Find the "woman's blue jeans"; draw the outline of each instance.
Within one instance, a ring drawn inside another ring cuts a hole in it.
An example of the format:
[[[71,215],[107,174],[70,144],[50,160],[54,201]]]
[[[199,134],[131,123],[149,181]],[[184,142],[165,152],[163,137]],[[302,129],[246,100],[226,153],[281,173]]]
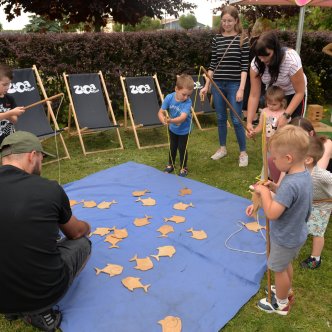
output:
[[[216,112],[217,117],[218,131],[220,146],[226,146],[227,130],[227,116],[226,103],[222,97],[218,92],[214,86],[212,86],[211,92],[213,96],[213,100]],[[228,100],[235,110],[242,120],[242,102],[236,102],[236,94],[238,90],[240,85],[240,81],[216,80],[215,82],[216,84]],[[240,150],[241,151],[246,151],[246,139],[244,130],[243,125],[230,109],[230,115],[235,131]]]

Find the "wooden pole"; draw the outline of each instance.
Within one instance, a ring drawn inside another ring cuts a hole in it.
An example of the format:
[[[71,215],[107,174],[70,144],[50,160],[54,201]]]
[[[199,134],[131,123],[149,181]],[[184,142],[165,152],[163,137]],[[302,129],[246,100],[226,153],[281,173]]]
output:
[[[48,98],[46,98],[37,102],[36,102],[24,107],[25,111],[26,110],[30,109],[40,104],[47,103],[45,102],[50,101],[58,98],[63,97],[64,94],[62,93],[60,93],[58,94]]]
[[[208,79],[209,79],[211,83],[215,88],[217,91],[222,97],[225,101],[228,106],[233,113],[238,119],[244,129],[249,133],[250,133],[249,131],[243,123],[241,118],[237,113],[231,104],[214,81],[203,66],[201,66],[201,68],[205,74]]]
[[[264,178],[264,182],[268,181],[268,164],[267,151],[266,130],[266,117],[264,113],[263,116],[263,121],[262,142],[262,150],[263,158]],[[270,252],[270,225],[269,220],[266,216],[266,251],[267,259],[269,258]],[[267,274],[268,296],[268,302],[271,303],[271,272],[269,268],[267,266]]]

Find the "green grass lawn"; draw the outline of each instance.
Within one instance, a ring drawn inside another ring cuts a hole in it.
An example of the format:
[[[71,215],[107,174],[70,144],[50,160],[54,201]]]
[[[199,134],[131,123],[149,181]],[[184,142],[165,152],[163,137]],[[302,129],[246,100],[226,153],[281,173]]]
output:
[[[310,253],[311,243],[310,238],[302,250],[298,259],[294,263],[294,287],[296,298],[295,304],[288,316],[270,315],[258,310],[255,306],[257,301],[264,296],[265,278],[262,282],[260,291],[252,298],[222,330],[227,332],[232,331],[316,331],[332,331],[332,231],[330,225],[326,234],[326,242],[322,257],[322,265],[318,270],[310,271],[305,271],[299,268],[299,262],[305,258]],[[262,166],[261,147],[260,139],[253,141],[248,141],[247,146],[249,157],[249,166],[245,168],[238,168],[238,158],[239,152],[233,129],[229,128],[228,143],[228,155],[220,161],[214,161],[209,158],[218,147],[217,128],[205,131],[199,131],[196,127],[190,137],[188,146],[189,156],[188,166],[190,178],[249,199],[248,186],[255,182],[255,178],[260,172]],[[128,161],[132,161],[145,164],[162,170],[167,162],[167,148],[158,148],[138,150],[134,140],[133,132],[120,129],[125,149],[83,156],[77,137],[68,138],[66,133],[65,135],[71,159],[43,166],[43,176],[49,178],[58,180],[62,184],[77,180],[96,172]],[[159,129],[141,130],[139,134],[143,143],[154,142],[167,142],[167,136],[164,127]],[[0,315],[0,332],[23,331],[37,331],[20,321],[9,323]],[[89,147],[106,147],[110,139],[112,147],[117,145],[114,133],[110,135],[103,133],[94,138],[90,136],[87,141]],[[213,117],[204,119],[205,125],[212,125],[214,122]],[[53,142],[48,147],[51,152]],[[201,331],[205,332],[218,332],[216,331]]]

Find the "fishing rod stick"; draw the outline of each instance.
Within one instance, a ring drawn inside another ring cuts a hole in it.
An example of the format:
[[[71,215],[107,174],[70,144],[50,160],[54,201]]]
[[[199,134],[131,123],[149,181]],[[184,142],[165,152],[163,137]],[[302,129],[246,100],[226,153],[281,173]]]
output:
[[[42,104],[48,101],[50,101],[58,98],[63,97],[64,94],[62,93],[60,93],[58,94],[48,98],[46,98],[37,102],[36,102],[24,107],[25,110],[27,110],[36,106],[40,104]]]

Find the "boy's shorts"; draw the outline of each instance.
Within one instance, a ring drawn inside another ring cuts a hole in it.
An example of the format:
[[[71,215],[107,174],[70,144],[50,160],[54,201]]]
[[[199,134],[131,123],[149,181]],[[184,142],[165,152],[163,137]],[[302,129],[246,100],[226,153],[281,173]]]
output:
[[[312,208],[311,214],[307,223],[308,229],[309,234],[310,234],[317,237],[324,237],[324,234],[326,230],[329,220],[331,212],[331,209],[321,209],[313,207]]]
[[[293,248],[289,248],[282,246],[279,245],[271,241],[270,246],[270,253],[267,264],[268,264],[269,269],[275,272],[281,272],[285,270],[292,261],[295,257],[296,258],[300,250],[304,243],[303,242],[300,246]]]

